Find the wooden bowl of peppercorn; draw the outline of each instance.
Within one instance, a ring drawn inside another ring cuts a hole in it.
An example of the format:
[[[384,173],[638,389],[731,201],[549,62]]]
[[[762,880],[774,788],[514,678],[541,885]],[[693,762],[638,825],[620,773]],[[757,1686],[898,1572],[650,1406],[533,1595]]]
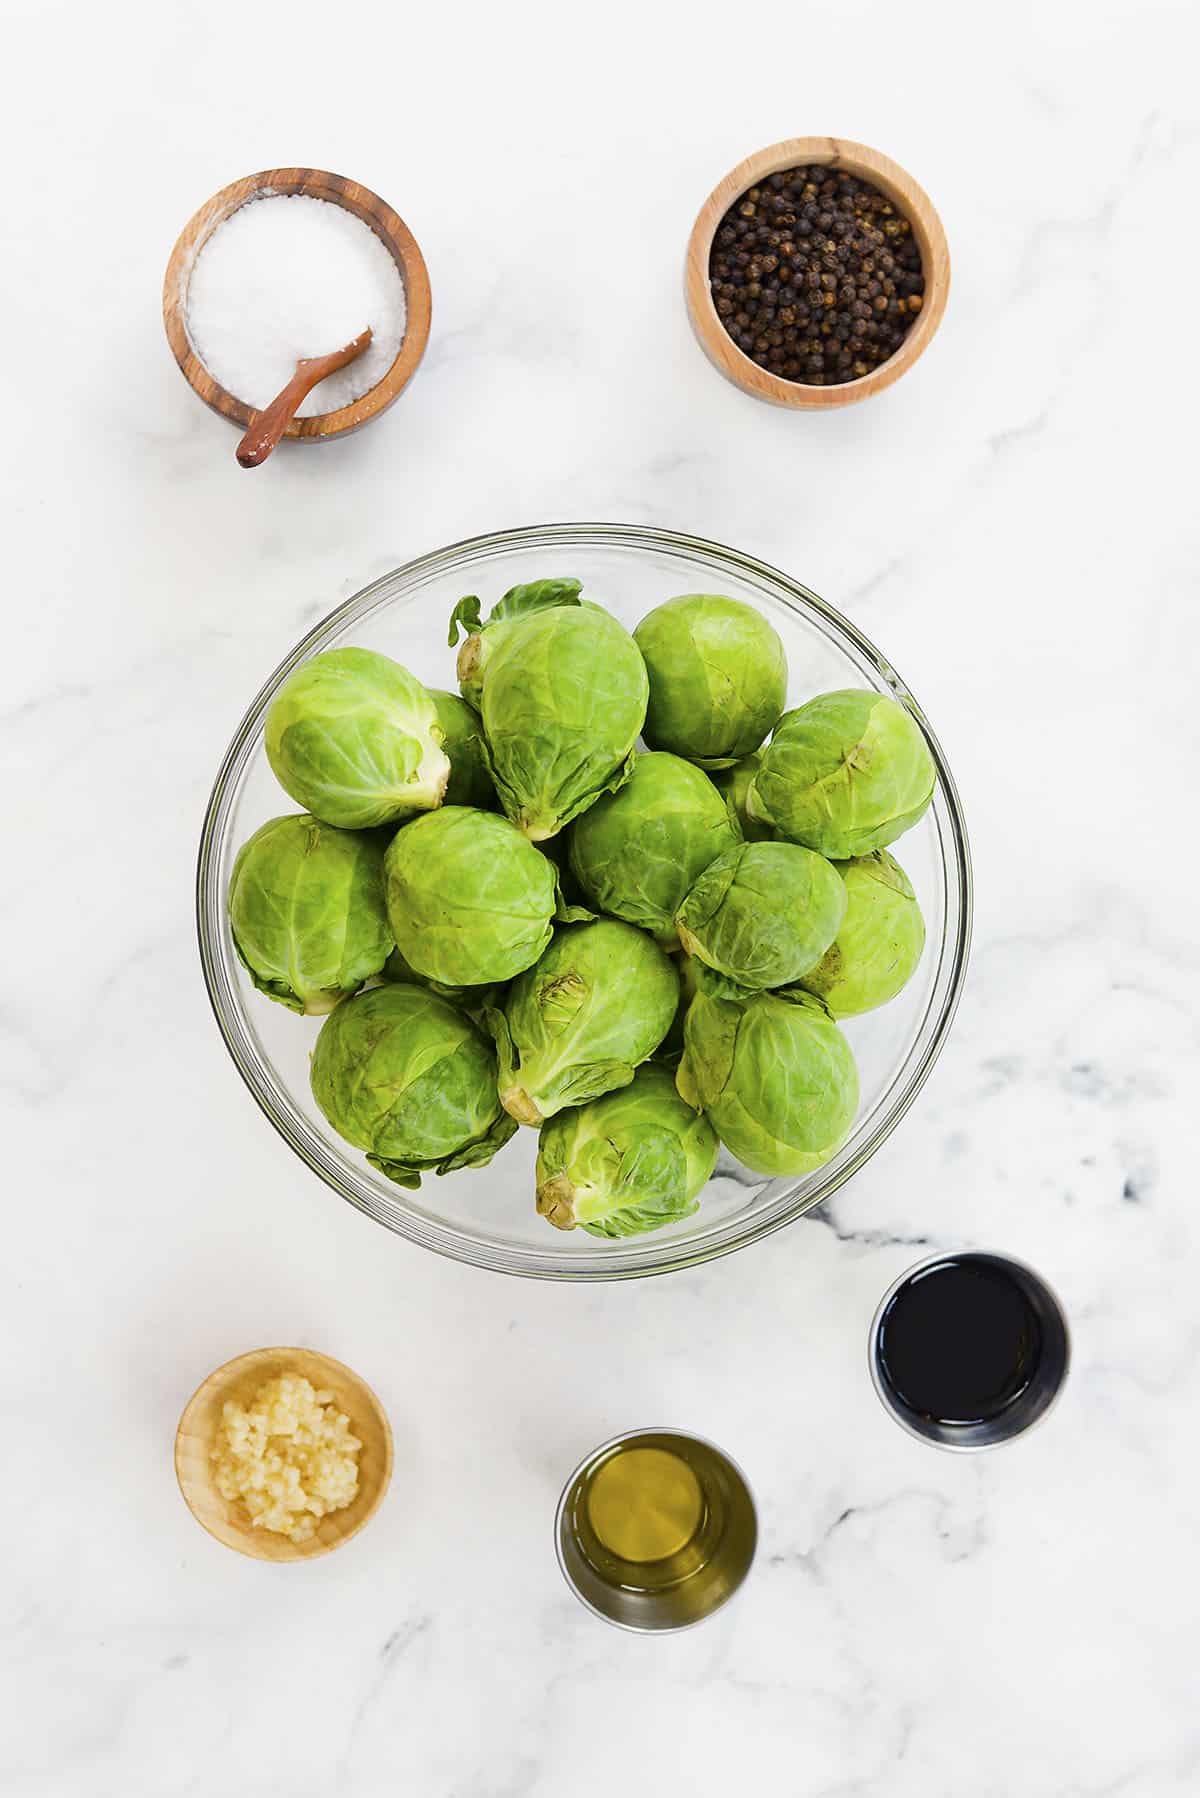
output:
[[[950,279],[949,251],[941,222],[927,194],[897,163],[865,145],[828,137],[800,137],[773,145],[746,158],[718,184],[700,211],[688,247],[685,283],[689,317],[701,345],[718,370],[745,392],[778,405],[807,410],[843,406],[879,393],[910,368],[929,344],[944,314]]]

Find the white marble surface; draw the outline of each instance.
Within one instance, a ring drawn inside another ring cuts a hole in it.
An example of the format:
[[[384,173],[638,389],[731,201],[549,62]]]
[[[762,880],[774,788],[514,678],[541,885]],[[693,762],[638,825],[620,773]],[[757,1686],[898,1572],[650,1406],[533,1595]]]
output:
[[[163,1798],[220,1790],[255,1798],[574,1798],[737,1789],[818,1798],[1183,1798],[1200,1787],[1195,1665],[1197,1300],[1196,598],[1193,240],[1200,153],[1194,8],[1127,0],[978,8],[766,5],[712,17],[654,4],[446,9],[9,4],[0,337],[5,359],[4,976],[0,1029],[5,1155],[2,1788],[7,1798]],[[977,951],[957,1029],[921,1104],[832,1210],[728,1261],[661,1281],[585,1290],[514,1283],[425,1257],[340,1204],[298,1165],[257,1114],[215,1034],[198,970],[190,905],[194,843],[213,768],[250,693],[303,628],[375,574],[436,544],[498,526],[575,516],[647,520],[704,532],[775,560],[852,614],[913,682],[958,772],[977,855]],[[394,201],[426,247],[436,300],[431,352],[403,404],[356,441],[239,472],[231,434],[184,387],[162,341],[158,283],[175,232],[204,196],[243,171],[302,158],[356,175]],[[679,294],[683,239],[710,184],[757,144],[822,128],[873,141],[911,167],[944,212],[955,287],[935,348],[889,396],[829,418],[774,413],[725,386],[691,342]],[[396,1425],[397,1473],[387,1508],[357,1544],[312,1567],[268,1569],[227,1554],[198,1530],[176,1494],[169,1451],[179,1408],[208,1368],[243,1348],[293,1339],[328,1348],[375,1382]],[[695,1428],[730,1447],[758,1488],[761,1561],[738,1604],[689,1636],[648,1642],[598,1624],[563,1589],[550,1547],[558,1483],[582,1451],[615,1430],[649,1421]],[[867,1384],[863,1337],[880,1291],[931,1244],[1011,1249],[1046,1271],[1070,1307],[1076,1366],[1054,1419],[1020,1445],[978,1459],[937,1455],[891,1425]]]

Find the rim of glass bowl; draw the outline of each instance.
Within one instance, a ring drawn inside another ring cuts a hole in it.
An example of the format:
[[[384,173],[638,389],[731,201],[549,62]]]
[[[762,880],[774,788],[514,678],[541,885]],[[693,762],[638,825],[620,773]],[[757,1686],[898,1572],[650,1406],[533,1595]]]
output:
[[[870,1159],[914,1103],[941,1051],[961,995],[970,943],[973,893],[969,848],[960,800],[943,752],[909,689],[878,650],[850,621],[805,586],[753,556],[705,539],[658,527],[596,523],[527,526],[466,539],[408,562],[374,581],[334,609],[293,648],[253,699],[221,763],[204,818],[197,867],[197,921],[201,959],[208,993],[224,1041],[251,1094],[278,1132],[313,1172],[356,1208],[412,1242],[461,1262],[522,1276],[582,1281],[641,1277],[673,1271],[733,1252],[783,1227],[825,1200]],[[935,761],[939,785],[930,814],[942,848],[944,925],[931,995],[916,1035],[876,1109],[875,1125],[852,1150],[788,1187],[751,1215],[740,1214],[695,1238],[608,1246],[581,1257],[490,1242],[406,1208],[399,1195],[386,1201],[356,1169],[342,1165],[265,1067],[246,1027],[231,952],[223,952],[224,910],[219,856],[246,765],[258,748],[267,707],[289,673],[353,624],[393,602],[431,575],[495,558],[515,549],[624,547],[708,561],[716,572],[728,571],[769,586],[780,601],[822,626],[876,672],[922,727]]]

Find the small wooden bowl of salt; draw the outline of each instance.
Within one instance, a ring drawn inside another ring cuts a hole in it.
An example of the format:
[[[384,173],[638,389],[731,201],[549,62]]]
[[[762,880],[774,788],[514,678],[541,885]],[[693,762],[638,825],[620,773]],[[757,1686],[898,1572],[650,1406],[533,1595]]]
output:
[[[399,215],[371,190],[331,172],[302,168],[264,170],[226,186],[194,213],[173,248],[163,285],[163,318],[171,350],[190,385],[209,407],[246,431],[295,380],[298,362],[342,350],[369,329],[370,338],[302,400],[281,434],[295,441],[326,441],[357,429],[388,409],[409,382],[424,353],[430,329],[431,299],[426,264],[415,239]]]

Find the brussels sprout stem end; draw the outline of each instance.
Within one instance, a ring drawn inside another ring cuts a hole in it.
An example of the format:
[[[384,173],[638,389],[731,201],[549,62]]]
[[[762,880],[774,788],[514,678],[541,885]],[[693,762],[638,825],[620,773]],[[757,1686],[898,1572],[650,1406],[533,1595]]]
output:
[[[457,677],[461,687],[467,686],[475,672],[480,659],[481,637],[477,634],[472,634],[465,639],[458,652],[456,667]]]
[[[538,1185],[536,1199],[537,1211],[555,1227],[565,1231],[576,1227],[574,1204],[574,1189],[567,1174],[559,1174]]]
[[[525,1088],[513,1085],[500,1091],[500,1100],[505,1110],[521,1124],[537,1127],[545,1120]]]
[[[679,943],[686,954],[693,957],[697,954],[697,940],[693,933],[684,926],[676,921],[676,929]]]

